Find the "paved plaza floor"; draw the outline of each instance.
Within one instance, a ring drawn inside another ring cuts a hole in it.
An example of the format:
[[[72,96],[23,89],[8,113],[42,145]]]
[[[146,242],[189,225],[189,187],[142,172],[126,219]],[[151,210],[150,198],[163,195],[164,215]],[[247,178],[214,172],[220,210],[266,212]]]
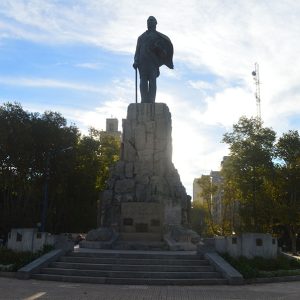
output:
[[[137,300],[141,299],[146,300],[187,300],[204,299],[208,300],[213,299],[295,299],[300,300],[300,282],[277,283],[265,284],[257,284],[237,286],[181,286],[157,286],[117,285],[84,284],[66,283],[50,281],[24,280],[5,278],[0,278],[0,299],[6,300],[15,299],[29,300],[54,299],[69,299],[73,300],[82,299],[125,300]]]

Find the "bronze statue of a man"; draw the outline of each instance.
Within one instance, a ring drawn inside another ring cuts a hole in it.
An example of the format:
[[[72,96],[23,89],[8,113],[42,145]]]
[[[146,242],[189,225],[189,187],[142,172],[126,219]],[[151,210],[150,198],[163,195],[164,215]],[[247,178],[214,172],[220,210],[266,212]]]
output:
[[[172,58],[173,60],[173,46],[169,38],[165,35],[161,33],[156,31],[156,27],[157,23],[156,19],[152,16],[150,16],[147,21],[148,30],[141,35],[138,39],[134,58],[134,62],[133,66],[136,70],[138,68],[140,76],[140,83],[141,103],[154,103],[156,95],[156,79],[159,75],[159,67],[164,64],[165,65],[172,69],[174,68]]]

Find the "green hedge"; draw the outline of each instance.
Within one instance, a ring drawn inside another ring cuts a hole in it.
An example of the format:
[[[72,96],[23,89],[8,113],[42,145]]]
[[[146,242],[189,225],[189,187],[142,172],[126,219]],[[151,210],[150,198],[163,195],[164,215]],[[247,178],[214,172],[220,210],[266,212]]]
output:
[[[285,276],[300,275],[300,262],[295,260],[289,259],[283,256],[279,256],[275,259],[266,259],[261,257],[257,257],[250,259],[243,257],[238,258],[234,258],[227,254],[221,254],[222,257],[227,261],[235,268],[246,278],[257,278]]]
[[[0,265],[4,265],[2,268],[3,271],[16,271],[20,268],[27,264],[46,253],[54,249],[54,247],[50,245],[44,245],[43,249],[40,250],[34,253],[30,252],[18,252],[5,248],[0,247]],[[6,268],[5,265],[11,265],[9,268]]]

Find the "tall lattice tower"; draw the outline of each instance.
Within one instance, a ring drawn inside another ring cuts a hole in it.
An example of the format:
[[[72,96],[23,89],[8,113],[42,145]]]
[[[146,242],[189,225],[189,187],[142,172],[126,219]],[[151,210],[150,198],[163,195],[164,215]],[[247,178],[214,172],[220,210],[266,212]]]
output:
[[[255,68],[253,72],[252,73],[253,78],[255,83],[256,91],[255,89],[255,94],[257,110],[257,117],[261,122],[261,105],[260,88],[260,84],[259,71],[259,67],[258,63],[255,63]]]

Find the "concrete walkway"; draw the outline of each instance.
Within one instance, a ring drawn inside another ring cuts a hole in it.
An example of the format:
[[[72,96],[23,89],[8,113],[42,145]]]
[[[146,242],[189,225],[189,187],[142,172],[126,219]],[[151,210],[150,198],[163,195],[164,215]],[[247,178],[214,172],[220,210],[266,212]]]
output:
[[[241,286],[191,286],[187,287],[169,286],[137,286],[131,285],[127,286],[119,285],[78,284],[57,282],[30,280],[20,280],[0,277],[0,299],[6,300],[15,299],[31,300],[40,299],[69,299],[74,300],[81,299],[122,300],[169,300],[222,299],[273,299],[271,300],[280,299],[285,300],[296,299],[300,299],[300,286],[299,282],[245,285]]]

